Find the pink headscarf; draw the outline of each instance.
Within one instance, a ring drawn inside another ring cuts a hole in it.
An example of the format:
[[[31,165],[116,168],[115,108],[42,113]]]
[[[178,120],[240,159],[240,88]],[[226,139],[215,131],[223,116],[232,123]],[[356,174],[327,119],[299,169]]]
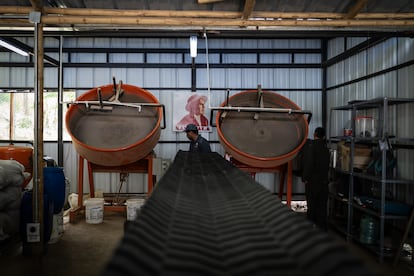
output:
[[[187,103],[185,109],[191,113],[189,114],[195,114],[198,109],[199,100],[202,99],[205,101],[203,102],[207,102],[207,96],[195,94],[193,95],[192,95],[187,99]]]

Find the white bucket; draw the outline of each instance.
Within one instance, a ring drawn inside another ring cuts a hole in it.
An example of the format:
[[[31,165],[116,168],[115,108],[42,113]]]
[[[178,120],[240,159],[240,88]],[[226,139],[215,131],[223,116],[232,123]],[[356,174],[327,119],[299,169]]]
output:
[[[78,194],[74,193],[72,193],[68,195],[68,202],[71,210],[75,210],[78,206]]]
[[[102,223],[103,219],[104,207],[104,199],[102,198],[90,198],[84,201],[85,208],[85,214],[86,222],[92,224],[97,224]]]
[[[56,242],[60,239],[64,232],[63,221],[63,211],[59,212],[61,213],[55,214],[53,216],[53,222],[51,235],[50,239],[48,243],[51,244],[57,243]]]
[[[137,215],[137,212],[145,202],[145,199],[141,198],[132,198],[134,199],[130,199],[126,200],[127,212],[127,219],[128,221],[132,221],[136,219]]]

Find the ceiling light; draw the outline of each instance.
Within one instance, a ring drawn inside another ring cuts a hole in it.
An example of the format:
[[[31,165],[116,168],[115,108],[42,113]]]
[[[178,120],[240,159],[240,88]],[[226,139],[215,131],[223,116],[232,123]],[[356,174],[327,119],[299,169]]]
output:
[[[190,36],[190,55],[193,59],[194,58],[197,56],[197,36]]]
[[[28,56],[29,54],[25,51],[24,51],[21,49],[1,39],[0,40],[0,46],[2,46],[10,50],[23,56]]]

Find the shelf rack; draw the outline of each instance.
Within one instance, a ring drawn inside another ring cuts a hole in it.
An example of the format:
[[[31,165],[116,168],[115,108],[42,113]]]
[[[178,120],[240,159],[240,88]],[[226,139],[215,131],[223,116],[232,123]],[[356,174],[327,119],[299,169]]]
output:
[[[414,103],[414,98],[396,98],[382,97],[369,100],[361,101],[353,101],[346,105],[334,107],[330,109],[329,133],[329,144],[332,148],[332,143],[343,141],[350,143],[349,171],[344,171],[340,169],[334,169],[337,173],[348,175],[348,199],[344,200],[335,195],[330,195],[331,199],[347,204],[347,220],[345,233],[348,240],[356,240],[354,236],[353,229],[354,209],[370,215],[379,218],[380,231],[379,236],[379,248],[372,250],[379,254],[379,259],[382,264],[386,252],[384,250],[385,220],[407,220],[408,216],[402,215],[394,215],[386,214],[385,209],[386,198],[385,196],[387,184],[414,184],[414,180],[397,178],[387,175],[387,169],[382,169],[381,175],[374,175],[363,172],[355,171],[353,167],[354,162],[355,144],[380,145],[382,168],[386,168],[388,144],[396,147],[406,149],[414,149],[414,139],[410,138],[401,138],[393,136],[389,136],[389,106]],[[343,111],[350,112],[351,118],[351,127],[355,131],[355,119],[357,115],[357,111],[376,109],[379,111],[379,121],[381,123],[377,132],[379,136],[373,137],[356,137],[354,131],[351,136],[331,136],[333,112]],[[372,181],[380,184],[380,210],[378,211],[363,207],[354,202],[354,182],[356,178]]]

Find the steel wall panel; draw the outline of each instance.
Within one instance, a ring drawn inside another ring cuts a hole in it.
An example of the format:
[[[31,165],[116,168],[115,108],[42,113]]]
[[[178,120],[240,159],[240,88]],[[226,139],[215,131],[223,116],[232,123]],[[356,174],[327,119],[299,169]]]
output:
[[[95,68],[92,73],[94,74],[90,77],[93,79],[94,86],[90,88],[92,88],[97,86],[101,86],[107,84],[111,84],[112,82],[112,76],[118,77],[118,75],[117,74],[113,74],[109,68]]]
[[[399,97],[412,98],[414,97],[414,65],[412,65],[398,70],[398,77],[397,81],[398,87],[397,96]]]
[[[289,64],[291,61],[291,55],[289,54],[260,54],[260,62],[263,64]]]
[[[93,88],[94,86],[94,80],[92,76],[93,76],[94,70],[93,68],[78,68],[80,69],[76,70],[76,85],[82,87],[88,87]]]
[[[367,40],[369,38],[365,37],[350,37],[348,38],[347,39],[347,49],[350,49]]]
[[[344,61],[344,81],[350,81],[355,79],[360,78],[366,75],[367,68],[366,65],[366,56],[363,52],[351,57]]]
[[[76,79],[77,68],[64,68],[63,71],[63,87],[76,87],[77,77]]]
[[[398,72],[394,71],[389,73],[371,78],[367,80],[367,99],[370,99],[380,97],[396,97],[397,95],[397,73]]]
[[[146,68],[143,73],[143,87],[159,87],[160,85],[160,79],[159,77],[160,73],[160,69],[156,68]]]
[[[327,71],[327,85],[328,87],[343,83],[344,81],[344,63],[345,62],[341,61],[329,67]]]
[[[126,54],[120,53],[114,53],[109,56],[109,62],[114,63],[143,63],[144,61],[144,54],[140,53],[124,53]]]
[[[414,60],[414,39],[412,38],[398,38],[398,48],[397,52],[398,62],[400,64],[409,61]]]
[[[15,67],[11,68],[10,69],[10,88],[17,87],[31,87],[31,89],[34,85],[34,72],[33,68]]]
[[[371,74],[388,68],[397,65],[397,38],[391,38],[386,41],[375,46],[367,50],[367,74]]]
[[[312,63],[317,64],[321,63],[321,55],[319,54],[294,54],[294,63],[297,64],[301,64],[301,63],[305,64]]]
[[[7,88],[11,87],[10,82],[10,74],[11,68],[5,67],[0,67],[0,87],[3,88]]]
[[[150,88],[149,92],[153,93],[166,108],[166,129],[161,132],[161,140],[167,143],[158,143],[154,150],[159,158],[173,159],[178,150],[187,150],[189,144],[185,134],[172,131],[173,99],[174,93],[187,92],[191,85],[191,66],[182,69],[170,68],[64,68],[64,87],[74,87],[91,88],[112,83],[112,75],[119,81],[145,88]],[[219,106],[226,98],[226,89],[231,89],[230,95],[234,95],[244,89],[256,89],[259,83],[263,89],[271,89],[289,98],[302,108],[313,112],[310,130],[321,124],[321,102],[322,70],[318,68],[300,69],[278,68],[232,68],[230,64],[228,68],[210,68],[211,97],[209,101],[212,106]],[[189,48],[189,39],[131,38],[64,38],[64,47],[71,48],[87,47],[96,48],[145,48],[149,49],[164,48]],[[290,40],[280,39],[276,40],[228,39],[208,39],[209,49],[258,49],[262,48],[303,49],[319,49],[321,44],[320,40],[314,39],[308,40],[296,39]],[[70,143],[65,143],[64,150],[65,173],[71,184],[71,192],[77,192],[78,156]],[[33,69],[11,68],[0,77],[15,86],[24,87],[33,83]],[[119,176],[115,174],[100,174],[95,177],[96,189],[114,193],[119,187]],[[206,54],[199,53],[196,59],[196,74],[198,92],[206,93],[207,86]],[[147,54],[147,62],[174,63],[181,63],[183,56],[185,62],[190,63],[191,59],[188,54],[154,54]],[[144,192],[146,188],[146,175],[131,175],[122,191],[133,192]],[[102,53],[90,54],[72,53],[70,62],[107,62],[107,55]],[[109,55],[109,62],[123,63],[142,62],[145,54],[132,54],[114,53]],[[223,54],[223,60],[232,63],[241,63],[252,64],[256,63],[257,54]],[[276,55],[260,54],[260,62],[265,64],[284,63],[290,62],[290,55]],[[271,174],[258,174],[257,176],[261,183],[273,192],[278,190],[278,178]],[[296,54],[295,63],[320,63],[320,56],[316,54]],[[212,149],[224,155],[224,151],[218,140],[216,131],[201,134],[212,141]],[[45,83],[50,86],[57,86],[57,68],[48,68]],[[56,158],[56,145],[47,142],[44,152]],[[210,64],[219,63],[221,58],[220,54],[208,54]],[[294,182],[294,192],[303,192],[303,185],[295,177]],[[1,54],[0,59],[26,61],[20,57]],[[58,47],[58,40],[47,40],[45,47]],[[198,38],[198,49],[205,49],[205,39]],[[88,181],[85,169],[84,182],[84,190],[88,193]],[[315,91],[292,91],[295,89],[315,89]],[[64,60],[68,60],[69,56],[65,53]],[[77,95],[87,92],[78,90]],[[168,143],[168,141],[179,141],[178,143]],[[54,52],[51,56],[59,58]],[[170,90],[174,86],[177,90]]]
[[[331,39],[328,41],[327,58],[330,59],[344,52],[345,51],[344,44],[344,38],[340,37],[338,38]]]
[[[51,88],[57,88],[58,86],[58,69],[53,67],[45,67],[44,70],[44,87],[46,88],[50,87]]]

